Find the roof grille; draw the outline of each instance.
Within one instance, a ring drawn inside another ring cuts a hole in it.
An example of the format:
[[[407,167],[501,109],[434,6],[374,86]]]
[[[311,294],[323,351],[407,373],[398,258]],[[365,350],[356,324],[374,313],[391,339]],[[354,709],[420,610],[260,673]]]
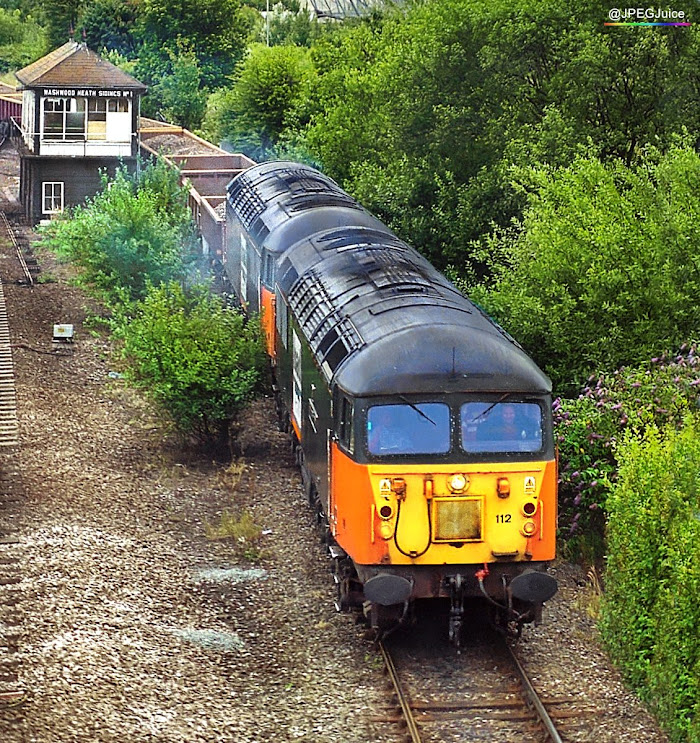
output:
[[[355,254],[355,258],[374,286],[378,289],[391,289],[397,292],[410,292],[425,295],[439,296],[440,292],[422,267],[412,261],[406,253],[397,253],[396,248],[380,246],[358,250]]]
[[[408,250],[407,245],[391,233],[363,227],[344,227],[318,238],[319,246],[324,250],[341,252],[345,250],[354,249],[362,247],[381,246],[390,247],[403,253]]]
[[[363,341],[354,325],[349,318],[342,316],[338,310],[333,307],[330,297],[322,283],[311,270],[297,280],[289,293],[289,304],[319,364],[329,376],[349,354],[363,345]]]
[[[294,196],[289,205],[290,212],[299,212],[313,208],[333,206],[340,206],[358,210],[362,210],[362,207],[352,198],[342,192],[332,193],[328,193],[327,187],[323,193],[319,192],[313,193],[308,192]]]
[[[245,176],[238,178],[231,187],[228,194],[228,201],[232,208],[239,218],[245,228],[250,231],[251,227],[254,222],[264,211],[266,206],[260,194],[253,188],[248,188]]]

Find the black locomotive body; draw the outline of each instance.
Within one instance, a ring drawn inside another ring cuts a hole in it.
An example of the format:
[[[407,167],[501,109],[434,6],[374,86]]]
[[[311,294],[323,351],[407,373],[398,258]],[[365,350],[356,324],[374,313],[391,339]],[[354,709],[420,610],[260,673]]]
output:
[[[543,603],[556,591],[556,583],[544,570],[554,556],[556,519],[556,462],[552,431],[550,382],[520,346],[418,253],[357,204],[331,180],[306,166],[282,161],[254,166],[229,183],[226,267],[233,288],[246,308],[261,311],[279,394],[280,416],[296,443],[305,489],[316,510],[335,563],[340,607],[360,602],[377,627],[402,618],[415,600],[448,597],[452,602],[450,634],[458,636],[465,599],[479,595],[492,604],[503,621],[519,624],[536,618]]]

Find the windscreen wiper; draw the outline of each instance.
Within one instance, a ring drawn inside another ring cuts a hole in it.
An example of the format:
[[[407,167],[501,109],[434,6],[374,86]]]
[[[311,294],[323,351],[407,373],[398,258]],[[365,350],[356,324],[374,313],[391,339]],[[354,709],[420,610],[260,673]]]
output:
[[[513,393],[507,392],[500,398],[489,406],[475,417],[468,423],[476,423],[480,419],[485,419],[491,411],[495,406],[501,403],[509,397]]]
[[[432,425],[437,426],[436,422],[432,420],[429,416],[418,408],[414,403],[410,402],[407,398],[402,395],[399,395],[399,399],[400,399],[415,411],[421,416],[430,422]]]

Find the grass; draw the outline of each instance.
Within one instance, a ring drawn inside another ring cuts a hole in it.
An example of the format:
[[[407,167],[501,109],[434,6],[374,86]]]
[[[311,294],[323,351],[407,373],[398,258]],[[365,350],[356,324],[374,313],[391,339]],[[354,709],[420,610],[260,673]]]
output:
[[[600,619],[601,602],[603,591],[601,580],[596,567],[592,565],[587,572],[587,580],[585,588],[577,598],[575,602],[578,608],[584,612],[591,619],[596,622]]]
[[[255,523],[251,514],[247,510],[238,515],[224,509],[217,524],[205,523],[205,532],[208,539],[213,540],[231,540],[235,554],[252,562],[258,562],[263,556],[259,544],[262,534],[262,529]]]

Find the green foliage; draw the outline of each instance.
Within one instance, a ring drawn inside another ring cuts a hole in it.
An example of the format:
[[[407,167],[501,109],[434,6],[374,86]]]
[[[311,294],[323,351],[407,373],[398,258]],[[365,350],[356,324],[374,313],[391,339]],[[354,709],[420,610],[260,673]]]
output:
[[[27,65],[48,51],[46,35],[42,29],[31,15],[25,15],[18,9],[10,11],[0,7],[0,72],[18,69]]]
[[[334,29],[311,48],[317,77],[299,104],[293,126],[313,158],[323,164],[324,169],[440,267],[452,262],[464,275],[488,276],[488,267],[479,254],[493,225],[505,229],[526,203],[521,192],[511,186],[511,168],[539,162],[560,167],[585,154],[630,165],[642,158],[647,144],[664,145],[687,128],[695,138],[700,127],[700,92],[696,72],[700,41],[699,29],[649,29],[650,33],[604,28],[605,10],[593,1],[574,6],[561,0],[524,0],[491,2],[426,0],[408,5],[405,11]],[[695,11],[691,2],[680,4],[690,15]]]
[[[140,17],[139,34],[147,57],[159,57],[167,66],[170,53],[177,53],[179,44],[185,43],[194,54],[202,74],[203,86],[212,89],[225,84],[235,65],[243,56],[246,39],[250,30],[249,22],[241,11],[241,0],[142,0]],[[158,82],[158,77],[145,76],[144,82],[151,84]],[[151,62],[149,66],[158,73],[157,66]],[[140,50],[139,58],[144,54]]]
[[[69,41],[71,32],[75,33],[78,27],[78,19],[83,8],[87,4],[87,0],[43,0],[35,5],[35,9],[40,15],[40,19],[46,30],[49,49],[57,48]]]
[[[135,32],[139,14],[138,0],[93,0],[87,6],[81,16],[80,24],[85,33],[86,42],[90,48],[101,53],[105,51],[116,52],[126,57],[134,56],[138,47],[138,40]]]
[[[202,74],[198,60],[193,51],[186,44],[180,43],[177,52],[168,51],[169,60],[162,76],[152,87],[143,104],[143,113],[147,115],[181,125],[192,131],[201,124],[206,108],[208,92],[202,86]]]
[[[554,403],[554,420],[559,452],[559,526],[570,553],[596,557],[602,554],[604,514],[607,510],[607,496],[617,477],[619,458],[618,444],[630,430],[640,434],[650,427],[680,427],[688,414],[696,410],[700,391],[700,358],[696,344],[685,344],[676,355],[663,355],[640,367],[619,369],[612,373],[590,378],[579,398],[569,400],[558,398]]]
[[[310,71],[310,64],[307,50],[293,46],[268,47],[261,45],[254,45],[245,59],[237,66],[233,88],[215,95],[211,101],[204,128],[215,141],[227,140],[235,147],[257,160],[264,160],[276,143],[279,135]]]
[[[553,171],[543,166],[523,173],[521,182],[529,181],[529,205],[518,237],[500,248],[510,264],[497,270],[493,287],[475,286],[471,295],[506,326],[545,370],[563,393],[574,391],[593,371],[640,363],[666,348],[679,347],[700,326],[700,158],[691,148],[672,148],[665,156],[651,151],[643,162],[630,168],[618,162],[607,166],[593,158],[579,158],[569,167]]]
[[[318,19],[305,8],[292,11],[284,7],[280,2],[271,7],[270,18],[265,22],[260,23],[257,30],[257,40],[261,43],[267,43],[271,46],[288,45],[311,47],[323,32],[323,24],[319,23]]]
[[[143,388],[172,419],[179,430],[206,442],[220,443],[226,440],[231,421],[254,393],[261,382],[265,361],[261,330],[255,317],[248,321],[238,312],[226,306],[205,287],[196,287],[187,293],[178,285],[170,284],[150,289],[133,317],[122,317],[119,331],[124,341],[124,355],[129,364],[129,377]]]
[[[113,181],[83,207],[77,207],[73,213],[53,222],[45,229],[48,245],[82,269],[82,281],[90,286],[110,305],[142,298],[150,284],[157,284],[184,277],[186,266],[183,256],[193,242],[193,229],[183,192],[177,184],[177,173],[164,164],[146,166],[140,183],[123,169],[118,170]]]
[[[698,713],[700,706],[700,607],[697,600],[700,581],[700,426],[696,418],[688,417],[680,431],[649,428],[643,437],[628,437],[622,446],[619,479],[608,500],[608,555],[602,618],[602,631],[608,647],[629,680],[651,704],[674,741],[697,743],[700,739]]]

